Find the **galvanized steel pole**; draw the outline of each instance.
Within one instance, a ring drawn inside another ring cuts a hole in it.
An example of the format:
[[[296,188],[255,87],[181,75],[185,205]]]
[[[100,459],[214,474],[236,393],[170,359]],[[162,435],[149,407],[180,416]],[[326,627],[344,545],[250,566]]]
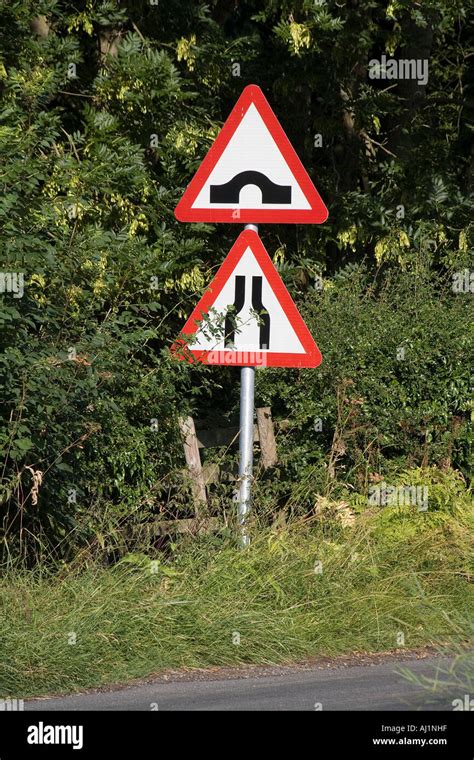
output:
[[[241,367],[240,413],[239,456],[239,483],[238,506],[238,518],[241,529],[241,544],[244,548],[250,544],[250,538],[247,531],[246,519],[250,510],[253,461],[254,404],[255,367]],[[258,232],[258,225],[248,224],[244,228]]]

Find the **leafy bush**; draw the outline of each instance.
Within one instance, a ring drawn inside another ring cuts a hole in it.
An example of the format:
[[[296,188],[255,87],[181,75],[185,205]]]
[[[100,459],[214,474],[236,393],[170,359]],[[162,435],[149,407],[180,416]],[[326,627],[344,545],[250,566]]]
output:
[[[4,332],[5,351],[0,362],[10,421],[2,435],[5,453],[3,494],[8,505],[3,524],[11,553],[18,551],[20,539],[24,557],[62,541],[58,556],[66,556],[74,547],[127,522],[138,525],[180,503],[185,510],[186,496],[178,497],[179,471],[184,464],[176,419],[189,408],[204,416],[208,401],[217,399],[223,413],[236,416],[236,372],[211,368],[191,368],[172,361],[164,349],[154,348],[159,337],[159,304],[147,301],[146,291],[137,304],[125,295],[121,306],[110,309],[97,328],[94,309],[99,309],[94,282],[82,284],[83,309],[65,323],[58,296],[53,302],[43,287],[41,298],[30,293],[4,313],[19,313],[13,327]],[[290,424],[278,434],[279,462],[275,470],[257,477],[254,502],[259,512],[286,507],[301,514],[313,508],[317,494],[346,497],[348,488],[367,493],[371,481],[398,476],[401,469],[437,465],[444,471],[456,466],[468,478],[472,469],[472,442],[470,382],[472,303],[469,296],[453,294],[446,281],[426,271],[417,275],[389,270],[373,279],[372,272],[356,266],[326,281],[323,292],[309,291],[302,303],[304,315],[323,352],[324,362],[318,370],[265,369],[257,372],[257,404],[272,406],[274,419],[289,419]],[[120,243],[124,259],[117,258],[115,266],[133,272],[141,249],[147,266],[146,247],[133,247],[136,256],[130,260],[130,246]],[[224,487],[214,508],[218,514],[231,493]],[[220,384],[234,389],[227,397],[219,389]],[[191,382],[196,387],[186,401]]]
[[[471,375],[473,334],[473,307],[471,297],[453,294],[448,280],[428,271],[402,273],[391,270],[374,275],[371,271],[357,265],[327,280],[323,290],[309,292],[304,302],[303,313],[323,355],[323,364],[316,370],[290,371],[266,369],[257,373],[258,403],[270,406],[277,417],[290,419],[290,425],[278,437],[282,460],[279,466],[280,482],[274,487],[284,494],[292,494],[291,501],[307,506],[306,496],[313,500],[318,493],[339,493],[342,481],[366,493],[372,478],[399,473],[400,469],[436,465],[444,469],[459,468],[468,479],[473,472]],[[267,493],[272,486],[265,480]]]

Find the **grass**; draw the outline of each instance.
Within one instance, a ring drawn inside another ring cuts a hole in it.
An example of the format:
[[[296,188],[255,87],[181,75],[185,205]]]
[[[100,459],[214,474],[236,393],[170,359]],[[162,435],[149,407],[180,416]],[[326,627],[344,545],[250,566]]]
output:
[[[458,705],[456,709],[467,709],[464,705],[464,696],[469,701],[474,693],[474,655],[472,649],[472,642],[474,642],[474,620],[472,616],[460,621],[456,630],[453,634],[452,640],[448,644],[444,641],[438,642],[437,648],[440,655],[446,657],[438,667],[435,676],[431,677],[420,675],[411,671],[409,667],[400,668],[400,671],[408,681],[425,691],[427,702],[431,699],[447,694],[452,695],[457,693],[457,698],[463,706]],[[466,642],[470,642],[471,646],[466,647]]]
[[[288,662],[311,656],[394,649],[401,645],[401,633],[406,649],[446,641],[459,630],[460,621],[472,618],[474,596],[471,566],[474,511],[469,499],[455,507],[434,512],[417,512],[405,506],[364,512],[352,529],[313,519],[297,521],[283,528],[262,530],[247,550],[240,550],[219,536],[197,539],[170,558],[150,560],[142,555],[129,556],[113,567],[64,568],[54,575],[37,572],[7,573],[0,584],[0,695],[18,697],[76,690],[141,677],[165,668]]]

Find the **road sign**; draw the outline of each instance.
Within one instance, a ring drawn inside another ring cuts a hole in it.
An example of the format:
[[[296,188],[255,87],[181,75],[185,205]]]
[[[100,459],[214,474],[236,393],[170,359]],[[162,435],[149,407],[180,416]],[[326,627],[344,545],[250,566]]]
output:
[[[185,337],[174,345],[173,350],[180,358],[210,364],[249,367],[253,366],[316,367],[323,361],[320,352],[256,232],[246,229],[240,235],[181,332]]]
[[[260,223],[322,223],[327,219],[328,211],[260,88],[254,84],[245,88],[215,141],[186,190],[174,213],[178,220],[192,222]]]

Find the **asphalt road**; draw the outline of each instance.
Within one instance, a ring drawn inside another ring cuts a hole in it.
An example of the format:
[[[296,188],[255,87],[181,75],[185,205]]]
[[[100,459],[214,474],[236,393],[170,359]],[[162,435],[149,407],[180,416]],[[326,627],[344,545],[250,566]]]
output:
[[[302,711],[319,709],[326,710],[452,710],[452,699],[461,696],[457,693],[434,697],[410,683],[397,672],[400,668],[408,668],[419,675],[434,676],[438,668],[446,669],[448,662],[433,658],[400,661],[392,660],[371,664],[330,667],[299,667],[270,668],[271,675],[257,675],[251,670],[227,679],[210,676],[193,680],[189,678],[165,681],[161,679],[110,691],[95,691],[71,696],[28,700],[24,708],[29,711],[40,710],[110,710],[137,711],[141,710],[178,711],[298,710]]]

